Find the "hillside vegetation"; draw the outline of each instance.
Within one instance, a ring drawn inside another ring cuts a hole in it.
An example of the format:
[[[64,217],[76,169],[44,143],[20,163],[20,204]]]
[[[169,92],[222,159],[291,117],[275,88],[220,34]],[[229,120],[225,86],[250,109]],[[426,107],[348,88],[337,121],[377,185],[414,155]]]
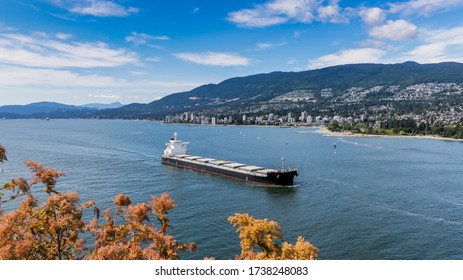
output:
[[[190,91],[172,94],[148,104],[131,104],[117,109],[98,112],[97,116],[104,118],[150,118],[161,119],[166,115],[187,112],[193,112],[212,115],[223,112],[230,114],[239,114],[251,110],[259,112],[262,105],[273,110],[291,110],[295,108],[299,111],[321,111],[325,110],[333,111],[332,103],[339,103],[336,109],[342,112],[346,103],[338,102],[338,98],[353,88],[360,89],[366,89],[378,86],[382,88],[369,97],[360,99],[354,104],[349,105],[372,106],[387,104],[387,100],[380,99],[394,96],[394,92],[387,88],[394,87],[401,89],[414,85],[432,83],[463,83],[463,64],[457,63],[419,64],[412,62],[407,62],[400,64],[357,64],[337,66],[314,70],[299,72],[275,72],[228,79],[218,84],[210,84],[201,86]],[[286,104],[270,103],[275,97],[297,91],[313,96],[310,102],[302,102]],[[415,100],[411,99],[407,101],[413,102]]]

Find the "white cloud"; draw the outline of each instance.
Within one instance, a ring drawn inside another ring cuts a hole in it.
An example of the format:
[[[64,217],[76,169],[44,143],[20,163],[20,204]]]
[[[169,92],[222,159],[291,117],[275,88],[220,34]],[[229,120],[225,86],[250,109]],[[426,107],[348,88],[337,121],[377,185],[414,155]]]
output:
[[[162,60],[162,58],[160,57],[149,57],[144,59],[147,61],[152,62],[158,62]]]
[[[114,49],[101,42],[66,42],[50,39],[18,34],[0,34],[0,63],[36,67],[56,68],[71,67],[87,68],[98,67],[111,67],[139,63],[136,54],[124,49]]]
[[[289,20],[282,16],[276,15],[272,15],[266,12],[263,8],[254,10],[248,9],[230,13],[227,18],[228,20],[237,24],[241,27],[251,27],[249,28],[258,27],[264,27],[281,24],[286,22]]]
[[[84,0],[82,1],[70,0],[68,1],[54,1],[55,3],[59,3],[58,5],[63,7],[71,12],[84,15],[90,15],[98,17],[113,17],[111,16],[119,17],[123,17],[140,12],[138,8],[130,7],[127,8],[116,3],[112,1],[102,0]]]
[[[325,55],[315,59],[309,61],[308,68],[311,69],[316,69],[325,67],[330,66],[347,64],[356,63],[372,63],[379,62],[386,51],[380,49],[372,48],[359,48],[355,49],[349,49],[343,50],[335,54],[331,54]]]
[[[369,39],[368,40],[360,42],[359,45],[363,47],[370,47],[387,50],[392,50],[393,48],[393,46],[381,40]]]
[[[32,33],[33,36],[38,37],[44,38],[48,38],[49,36],[46,32],[36,31]]]
[[[58,33],[54,36],[58,39],[63,40],[67,40],[73,37],[73,35],[72,34],[62,33]]]
[[[110,99],[108,100],[118,101],[124,99],[121,96],[113,94],[114,95],[100,94],[95,95],[93,94],[89,94],[88,96],[93,98],[104,99]]]
[[[0,105],[13,104],[27,104],[33,102],[44,101],[44,100],[75,104],[81,104],[97,102],[103,102],[106,100],[119,100],[124,103],[143,102],[150,102],[171,93],[185,91],[204,84],[204,82],[165,80],[148,80],[132,79],[128,80],[115,78],[110,76],[77,73],[69,70],[42,68],[35,68],[5,65],[0,64]],[[144,77],[135,75],[134,77]]]
[[[298,61],[295,59],[292,58],[287,61],[287,65],[292,65],[297,63]]]
[[[131,34],[125,37],[125,41],[128,42],[130,42],[137,46],[140,45],[146,44],[148,41],[153,40],[169,40],[171,39],[167,36],[155,36],[144,33],[131,32]]]
[[[314,18],[313,12],[319,6],[319,1],[315,0],[273,0],[263,4],[257,5],[252,9],[245,9],[229,13],[227,19],[241,27],[265,27],[285,23],[291,21],[306,23],[310,23]]]
[[[338,23],[348,23],[349,21],[346,17],[341,14],[341,9],[339,5],[338,6],[337,1],[332,1],[329,5],[325,6],[319,6],[317,10],[318,14],[317,18],[321,21],[325,22]]]
[[[410,60],[415,61],[423,63],[432,63],[446,61],[446,43],[432,43],[430,44],[426,44],[418,46],[413,50],[406,53],[405,57],[408,57],[402,60],[412,61]]]
[[[355,63],[395,63],[407,61],[415,61],[421,63],[437,63],[447,61],[451,61],[463,63],[463,25],[448,29],[435,29],[421,30],[420,35],[414,42],[415,46],[410,49],[405,46],[394,47],[393,45],[387,45],[380,41],[370,40],[362,43],[362,45],[367,47],[343,50],[339,52],[326,55],[310,60],[308,64],[308,69],[314,69],[337,65]]]
[[[257,47],[261,50],[271,48],[272,46],[272,44],[270,43],[257,43]]]
[[[0,22],[0,32],[5,32],[12,31],[15,29],[11,27],[2,22]]]
[[[0,66],[0,86],[39,86],[68,87],[91,88],[99,87],[101,88],[119,86],[126,82],[123,80],[117,80],[112,77],[93,75],[83,75],[73,72],[65,70],[48,69],[8,66]]]
[[[387,24],[375,27],[369,30],[368,34],[372,37],[376,39],[383,39],[395,41],[405,40],[413,38],[417,36],[418,32],[416,25],[405,20],[395,20],[397,21],[389,20],[385,23]]]
[[[146,46],[148,46],[148,47],[156,49],[162,49],[163,47],[159,45],[155,45],[151,44]]]
[[[130,74],[135,75],[146,75],[147,73],[139,71],[128,71]]]
[[[288,43],[286,42],[280,42],[276,43],[256,43],[258,50],[263,50],[268,49],[275,48],[286,45]]]
[[[365,23],[366,24],[370,26],[382,24],[384,22],[386,15],[386,11],[376,7],[372,8],[361,8],[359,14],[362,19]]]
[[[463,45],[463,26],[453,27],[455,28],[445,29],[441,29],[425,30],[423,33],[423,37],[426,42],[434,43],[441,42],[450,45]]]
[[[423,63],[431,63],[447,61],[463,62],[463,26],[461,26],[448,29],[442,29],[426,30],[422,32],[423,43],[417,46],[412,50],[408,52],[403,56],[402,60],[411,60]]]
[[[182,60],[199,64],[203,65],[218,66],[224,67],[229,66],[246,66],[250,64],[250,60],[247,58],[239,55],[227,53],[207,52],[203,53],[178,53],[173,55]]]
[[[80,42],[71,38],[72,34],[58,33],[39,33],[28,35],[16,33],[0,33],[0,103],[5,104],[17,103],[22,104],[45,100],[76,104],[100,102],[107,96],[107,99],[119,97],[126,103],[152,101],[171,93],[188,90],[203,83],[189,82],[187,78],[177,82],[176,77],[163,81],[154,81],[147,76],[143,76],[136,67],[141,64],[137,54],[126,49],[112,47],[102,42]],[[117,73],[119,66],[123,66],[122,73],[126,79],[119,78],[110,73]],[[162,58],[148,56],[147,61],[158,61]],[[110,72],[107,72],[105,68],[111,68]]]
[[[227,20],[236,24],[241,27],[255,28],[271,26],[286,23],[303,23],[307,24],[316,21],[336,23],[345,23],[349,22],[348,18],[343,15],[343,10],[338,4],[339,0],[270,0],[262,4],[256,5],[253,8],[236,11],[228,14]],[[326,4],[323,2],[329,2]],[[346,8],[348,11],[350,8]]]
[[[266,4],[267,8],[275,13],[283,14],[290,18],[295,19],[298,21],[306,23],[306,22],[310,22],[313,18],[312,10],[316,7],[317,1],[311,0],[275,0]]]
[[[433,13],[442,11],[446,10],[450,8],[461,6],[463,5],[463,0],[410,0],[410,1],[391,3],[389,3],[390,9],[388,10],[392,13],[417,14],[428,16]]]
[[[170,40],[170,37],[166,36],[153,36],[153,39],[158,40]]]
[[[54,38],[62,40],[67,40],[73,37],[73,35],[72,34],[62,33],[48,33],[40,31],[34,31],[36,32],[32,32],[32,37],[47,38]]]
[[[302,34],[306,33],[306,31],[294,31],[293,33],[293,37],[296,38],[300,37]]]

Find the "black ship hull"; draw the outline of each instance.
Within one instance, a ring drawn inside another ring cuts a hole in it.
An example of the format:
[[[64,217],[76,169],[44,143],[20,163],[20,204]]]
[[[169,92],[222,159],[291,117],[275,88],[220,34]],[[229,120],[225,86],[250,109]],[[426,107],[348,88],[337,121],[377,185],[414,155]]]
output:
[[[288,186],[293,185],[294,177],[298,175],[296,170],[278,170],[274,172],[270,172],[265,175],[267,176],[261,176],[243,173],[235,171],[212,166],[199,163],[192,162],[170,157],[162,157],[162,163],[171,166],[187,169],[223,177],[231,179],[260,185],[283,186]]]

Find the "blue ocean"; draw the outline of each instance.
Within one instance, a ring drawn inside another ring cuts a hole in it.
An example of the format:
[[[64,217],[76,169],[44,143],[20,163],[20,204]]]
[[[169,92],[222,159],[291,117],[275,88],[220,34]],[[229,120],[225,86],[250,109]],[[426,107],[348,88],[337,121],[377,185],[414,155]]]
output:
[[[177,207],[170,215],[173,228],[168,232],[182,242],[196,242],[199,251],[183,253],[182,259],[201,259],[208,257],[231,259],[240,252],[238,235],[226,219],[236,213],[248,213],[256,218],[267,218],[280,224],[286,241],[295,242],[297,236],[302,236],[320,249],[320,259],[463,259],[463,142],[413,138],[341,138],[325,137],[313,128],[291,128],[239,126],[201,126],[162,124],[157,122],[112,120],[0,120],[0,142],[7,150],[8,161],[1,165],[0,180],[1,185],[13,177],[31,178],[22,161],[29,159],[65,172],[66,176],[59,180],[58,191],[77,191],[83,201],[94,199],[101,210],[110,207],[115,194],[125,193],[135,202],[149,202],[150,196],[168,192],[177,203]],[[160,157],[166,143],[175,131],[179,139],[190,142],[189,149],[191,154],[273,168],[281,168],[280,158],[284,155],[286,167],[299,168],[299,176],[295,178],[295,186],[288,188],[262,187],[195,172],[162,165]]]

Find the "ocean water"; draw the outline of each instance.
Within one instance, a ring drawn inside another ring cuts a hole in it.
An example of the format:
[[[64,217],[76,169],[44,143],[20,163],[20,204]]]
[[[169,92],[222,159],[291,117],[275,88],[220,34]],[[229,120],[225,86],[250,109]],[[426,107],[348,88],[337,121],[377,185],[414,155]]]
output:
[[[196,242],[199,250],[193,253],[182,253],[182,259],[201,259],[207,256],[219,259],[231,259],[240,252],[238,235],[227,221],[228,217],[236,213],[248,213],[257,218],[267,218],[279,222],[287,242],[294,242],[300,234],[320,249],[320,259],[463,259],[463,142],[408,138],[330,138],[314,132],[312,128],[244,127],[165,125],[157,122],[110,120],[0,120],[0,143],[6,147],[9,160],[0,166],[0,184],[18,176],[29,178],[29,173],[21,161],[30,159],[65,172],[66,176],[59,181],[58,191],[78,191],[83,202],[93,198],[101,209],[109,207],[116,194],[125,193],[135,202],[150,201],[150,196],[168,192],[177,203],[177,207],[170,215],[173,229],[169,232],[181,242]],[[286,166],[298,168],[300,175],[295,178],[296,186],[289,188],[261,187],[162,165],[160,155],[173,132],[178,132],[179,139],[190,142],[189,150],[192,154],[274,168],[281,167],[280,157],[285,156]]]

